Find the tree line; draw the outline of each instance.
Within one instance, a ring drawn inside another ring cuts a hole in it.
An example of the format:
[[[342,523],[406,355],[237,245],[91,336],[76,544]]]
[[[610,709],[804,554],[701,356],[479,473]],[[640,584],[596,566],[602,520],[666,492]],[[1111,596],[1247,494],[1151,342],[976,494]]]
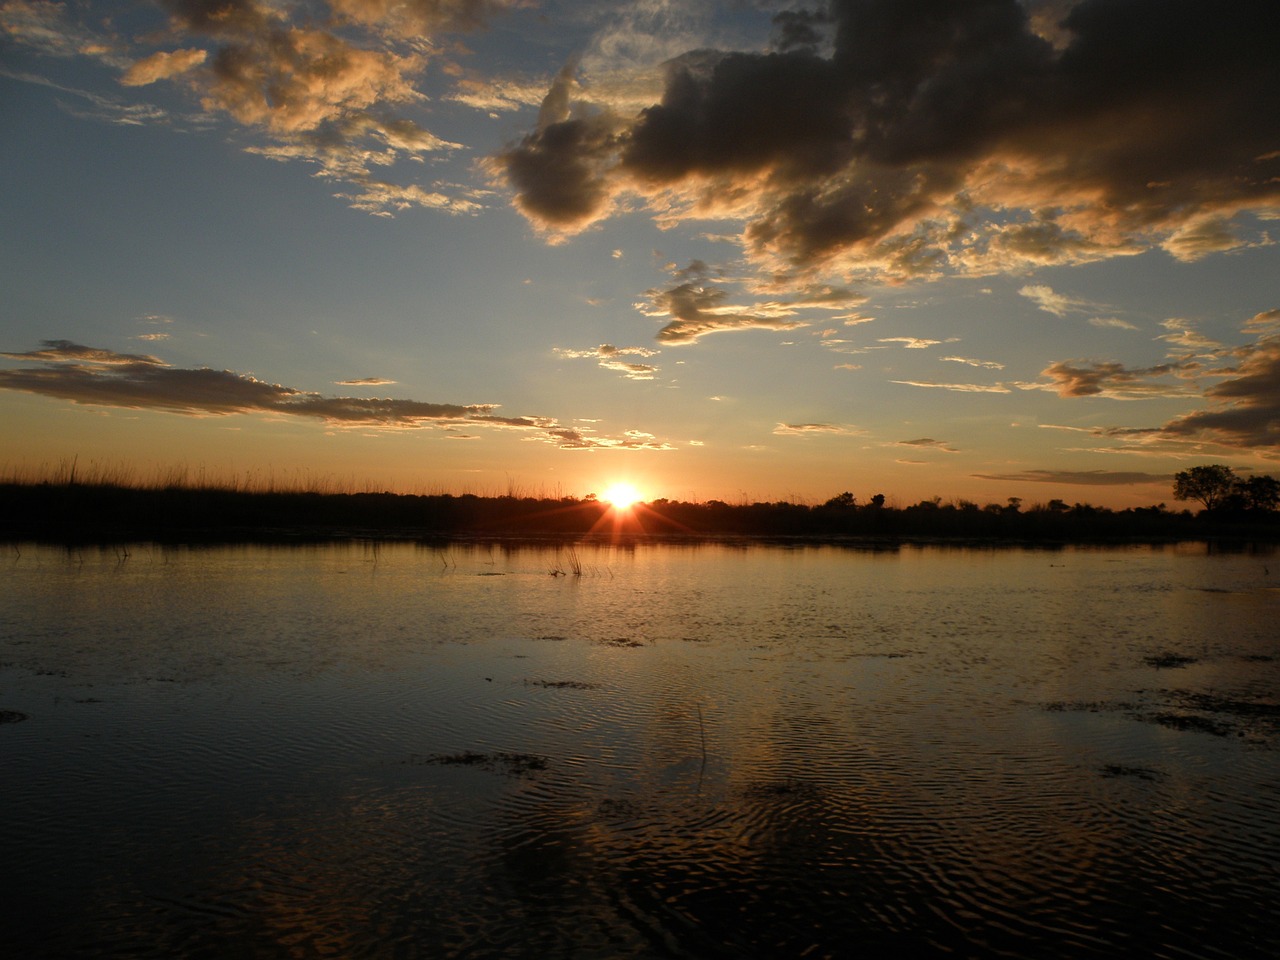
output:
[[[296,539],[616,536],[925,539],[1056,541],[1201,539],[1205,538],[1280,539],[1280,483],[1266,476],[1237,477],[1230,468],[1215,464],[1191,469],[1174,476],[1173,499],[1201,503],[1202,511],[1171,510],[1164,504],[1119,510],[1056,499],[1028,506],[1018,497],[984,505],[963,499],[945,502],[939,496],[904,507],[891,506],[885,494],[873,494],[864,504],[849,490],[820,503],[652,500],[621,513],[595,497],[549,497],[351,492],[254,491],[200,486],[137,487],[110,483],[0,483],[0,539],[74,543],[141,541],[291,541]]]

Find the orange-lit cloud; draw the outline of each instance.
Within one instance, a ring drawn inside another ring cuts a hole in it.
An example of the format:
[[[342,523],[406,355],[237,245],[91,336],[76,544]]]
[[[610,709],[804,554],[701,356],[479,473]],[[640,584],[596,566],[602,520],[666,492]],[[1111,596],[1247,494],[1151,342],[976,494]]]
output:
[[[1232,1],[1212,7],[1188,0],[1112,0],[1028,8],[1016,0],[921,5],[890,0],[832,0],[827,18],[796,14],[782,20],[775,49],[767,52],[694,51],[668,61],[662,96],[639,111],[598,95],[568,72],[551,88],[538,126],[495,159],[521,210],[539,229],[568,236],[610,216],[632,197],[663,224],[712,216],[737,219],[742,250],[760,267],[800,277],[814,270],[895,277],[958,273],[969,274],[1095,260],[1158,248],[1183,261],[1263,241],[1246,214],[1280,210],[1280,165],[1273,113],[1280,94],[1280,65],[1271,39],[1280,32],[1280,7]]]
[[[1048,383],[1018,384],[1023,389],[1053,390],[1063,397],[1104,397],[1112,399],[1143,399],[1159,397],[1184,397],[1196,395],[1198,391],[1184,383],[1170,383],[1166,378],[1200,370],[1199,365],[1171,363],[1144,368],[1131,369],[1116,361],[1080,363],[1061,361],[1052,364],[1042,371],[1042,376],[1049,378]]]
[[[655,336],[659,342],[673,345],[690,344],[709,334],[756,329],[782,331],[807,327],[811,321],[804,317],[811,311],[839,312],[863,302],[865,298],[846,289],[819,284],[798,287],[781,297],[751,298],[751,289],[742,290],[747,302],[731,303],[731,288],[748,288],[769,292],[767,283],[749,284],[724,275],[724,270],[714,270],[701,260],[694,260],[685,268],[672,270],[673,279],[679,282],[671,288],[647,290],[646,299],[635,306],[645,316],[668,320]]]
[[[177,76],[205,62],[209,53],[202,49],[184,49],[172,51],[161,51],[137,61],[126,70],[120,81],[124,86],[141,86]]]
[[[579,358],[595,359],[601,368],[621,373],[628,379],[639,380],[652,380],[658,371],[658,366],[621,359],[628,356],[653,357],[658,351],[640,347],[618,347],[608,344],[602,344],[596,348],[587,350],[556,349],[556,354],[562,357],[574,359]]]
[[[465,214],[477,208],[476,191],[420,182],[420,166],[398,182],[372,171],[461,148],[406,117],[405,110],[427,102],[417,85],[447,35],[483,28],[492,16],[528,4],[520,0],[339,0],[313,4],[283,5],[262,0],[158,0],[167,23],[142,24],[128,37],[105,15],[93,24],[88,11],[69,11],[66,5],[36,0],[5,0],[0,6],[0,36],[50,56],[91,58],[118,68],[122,87],[138,88],[169,80],[191,94],[205,114],[202,121],[220,115],[259,133],[263,141],[246,148],[279,160],[298,160],[317,165],[321,176],[352,186],[337,194],[357,208],[384,216],[415,205]],[[92,100],[96,113],[123,123],[169,120],[169,116],[152,107],[145,115],[98,95],[72,91]]]
[[[866,432],[851,426],[829,423],[801,423],[797,424],[779,423],[772,432],[776,435],[785,436],[856,436],[861,435]]]
[[[1167,422],[1152,434],[1161,438],[1214,442],[1225,446],[1254,450],[1280,458],[1280,339],[1269,338],[1231,352],[1236,361],[1226,378],[1205,390],[1204,394],[1210,406]]]

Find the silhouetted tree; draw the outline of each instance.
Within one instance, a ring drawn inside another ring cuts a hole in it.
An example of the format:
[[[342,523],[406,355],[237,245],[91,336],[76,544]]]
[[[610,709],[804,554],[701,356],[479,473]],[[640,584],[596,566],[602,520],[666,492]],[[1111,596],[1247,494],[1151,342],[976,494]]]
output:
[[[1213,511],[1230,495],[1236,482],[1235,474],[1230,467],[1219,464],[1194,467],[1174,475],[1173,497],[1178,500],[1194,500],[1200,502],[1206,510]]]
[[[1238,494],[1245,509],[1262,512],[1275,510],[1280,503],[1280,481],[1268,475],[1254,475],[1245,480],[1239,480],[1234,484],[1233,493]]]
[[[840,508],[851,508],[855,506],[856,498],[851,492],[846,491],[827,501],[824,505],[825,507]]]

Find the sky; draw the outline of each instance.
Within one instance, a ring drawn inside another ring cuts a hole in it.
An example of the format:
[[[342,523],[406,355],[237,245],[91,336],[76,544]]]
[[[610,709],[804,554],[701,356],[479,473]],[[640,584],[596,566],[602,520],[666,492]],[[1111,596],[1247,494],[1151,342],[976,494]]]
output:
[[[0,472],[29,476],[66,466],[147,481],[167,476],[417,492],[583,496],[627,481],[647,499],[821,502],[844,491],[905,507],[922,499],[1088,503],[1116,508],[1172,502],[1171,475],[1201,463],[1225,463],[1241,474],[1280,472],[1280,83],[1280,5],[1216,0],[833,0],[829,3],[559,0],[0,0]]]

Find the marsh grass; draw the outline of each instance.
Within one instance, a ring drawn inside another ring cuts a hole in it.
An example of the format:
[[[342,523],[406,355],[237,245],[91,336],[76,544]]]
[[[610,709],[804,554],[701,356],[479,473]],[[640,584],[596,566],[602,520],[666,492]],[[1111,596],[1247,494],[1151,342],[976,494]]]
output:
[[[621,527],[609,517],[610,506],[593,496],[534,495],[513,481],[497,496],[424,487],[415,492],[393,491],[368,480],[315,473],[306,470],[222,472],[201,466],[152,466],[149,472],[135,466],[74,458],[37,466],[0,466],[0,541],[32,540],[68,544],[137,541],[274,541],[299,539],[509,537],[613,538],[634,537],[793,539],[853,539],[890,548],[905,540],[1035,543],[1217,541],[1253,543],[1280,539],[1280,511],[1221,517],[1168,512],[1161,507],[1116,511],[1079,505],[1066,511],[1044,508],[988,510],[941,503],[939,498],[907,507],[763,502],[730,504],[717,500],[689,502],[660,499],[639,505]],[[558,559],[552,575],[581,577],[589,573],[572,549]]]

